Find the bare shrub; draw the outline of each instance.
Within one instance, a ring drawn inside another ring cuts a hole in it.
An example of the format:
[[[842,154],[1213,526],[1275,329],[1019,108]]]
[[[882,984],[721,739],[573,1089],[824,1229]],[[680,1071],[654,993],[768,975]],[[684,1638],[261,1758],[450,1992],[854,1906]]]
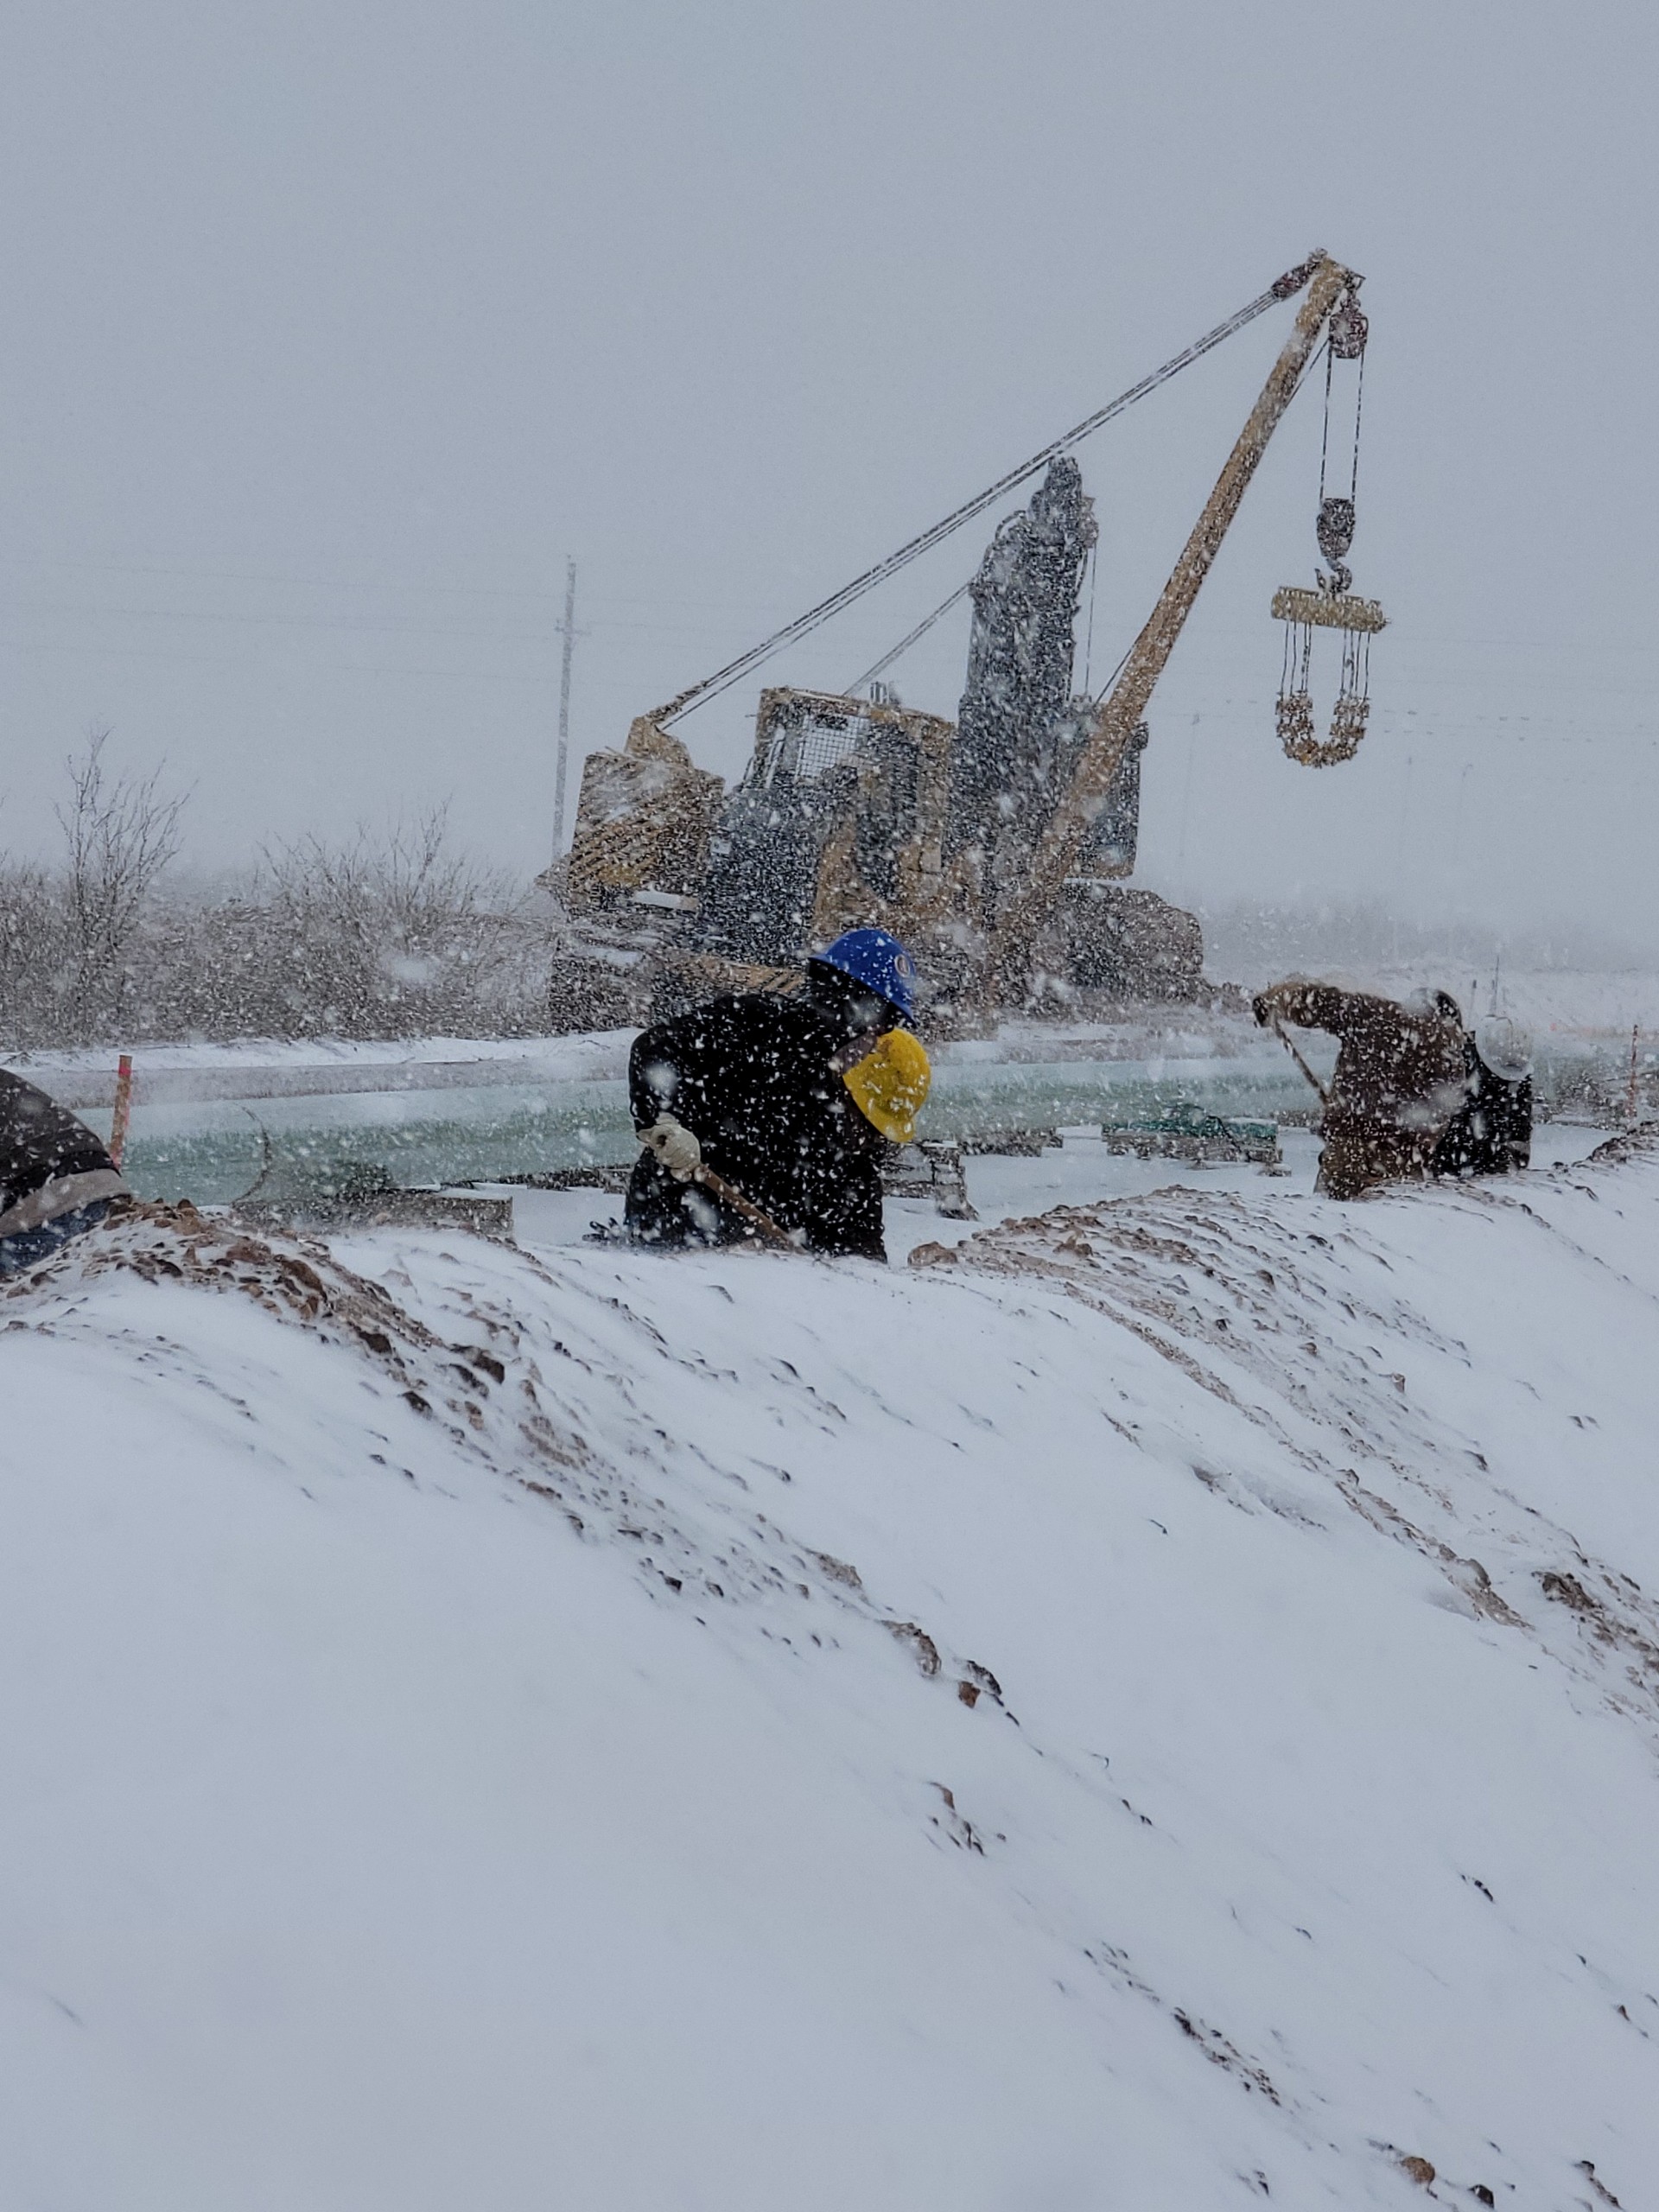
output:
[[[399,822],[378,842],[360,827],[353,842],[333,847],[313,836],[267,855],[268,908],[285,955],[281,1001],[308,1027],[353,1037],[395,1036],[434,1030],[476,1029],[486,1004],[498,1017],[503,988],[510,999],[522,943],[521,899],[505,875],[481,868],[450,847],[445,809],[436,809],[408,824]]]
[[[163,876],[175,853],[181,799],[162,794],[158,771],[142,779],[111,776],[103,755],[108,733],[94,730],[84,753],[69,761],[70,795],[59,812],[66,852],[60,869],[0,863],[0,1048],[11,1051],[191,1039],[342,1037],[371,1039],[444,1033],[470,1036],[537,1034],[545,1028],[551,928],[506,874],[479,867],[452,846],[443,809],[334,844],[313,836],[266,852],[258,871],[211,888],[181,887]]]
[[[179,849],[179,822],[187,797],[162,794],[159,767],[141,779],[108,774],[103,756],[111,734],[107,728],[93,728],[84,752],[67,760],[71,796],[56,810],[67,849],[60,900],[70,964],[67,978],[68,1027],[89,1041],[121,1023],[132,982],[130,963],[136,933],[153,888]]]
[[[69,946],[61,886],[45,869],[27,864],[0,864],[0,1037],[22,1045],[66,1041],[70,1026],[67,1012]]]

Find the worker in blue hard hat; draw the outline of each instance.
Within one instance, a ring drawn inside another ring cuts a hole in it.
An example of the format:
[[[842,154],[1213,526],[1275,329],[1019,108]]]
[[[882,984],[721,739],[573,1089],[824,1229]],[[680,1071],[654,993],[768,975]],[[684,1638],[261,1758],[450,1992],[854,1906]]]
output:
[[[668,1246],[734,1243],[753,1236],[753,1224],[715,1193],[723,1181],[811,1249],[884,1258],[880,1163],[887,1143],[908,1141],[929,1081],[925,1051],[906,1027],[915,1010],[915,969],[908,951],[887,931],[868,928],[848,931],[807,961],[799,996],[749,994],[721,996],[684,1015],[652,1026],[637,1039],[630,1058],[630,1101],[642,1149],[627,1193],[625,1220],[634,1240]]]

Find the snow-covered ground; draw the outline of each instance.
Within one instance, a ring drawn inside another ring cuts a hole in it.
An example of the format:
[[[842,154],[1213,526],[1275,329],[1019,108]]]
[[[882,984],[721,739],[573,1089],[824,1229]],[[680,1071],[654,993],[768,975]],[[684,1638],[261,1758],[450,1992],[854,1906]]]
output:
[[[575,1243],[565,1198],[520,1213],[518,1248],[429,1233],[268,1243],[186,1212],[125,1225],[1,1294],[0,2202],[73,2212],[452,2212],[452,2207],[1188,2212],[1236,2204],[1643,2206],[1659,2173],[1659,1150],[1637,1141],[1505,1185],[1400,1192],[1344,1208],[1307,1193],[1311,1147],[1293,1145],[1289,1177],[1140,1166],[1075,1146],[1037,1162],[973,1162],[974,1233],[895,1211],[909,1268],[744,1253],[667,1258]]]
[[[1279,1132],[1283,1165],[1272,1172],[1250,1165],[1204,1165],[1111,1152],[1090,1129],[1074,1129],[1035,1156],[984,1154],[964,1159],[964,1180],[976,1221],[942,1218],[930,1198],[888,1198],[884,1211],[889,1260],[902,1267],[915,1247],[930,1240],[953,1245],[986,1225],[1067,1205],[1143,1195],[1170,1187],[1263,1195],[1263,1187],[1312,1195],[1319,1162],[1319,1137],[1310,1130],[1286,1127]],[[543,1192],[481,1183],[468,1189],[511,1200],[517,1240],[538,1248],[584,1243],[595,1226],[620,1223],[623,1200],[591,1188]],[[1606,1140],[1606,1131],[1570,1122],[1539,1123],[1533,1139],[1534,1167],[1547,1168],[1577,1162]]]

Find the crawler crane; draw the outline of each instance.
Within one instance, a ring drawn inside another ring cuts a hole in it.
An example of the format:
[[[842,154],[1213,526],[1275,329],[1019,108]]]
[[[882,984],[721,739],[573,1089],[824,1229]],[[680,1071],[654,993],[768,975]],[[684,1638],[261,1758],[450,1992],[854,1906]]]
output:
[[[1365,326],[1356,273],[1319,252],[1169,364],[795,623],[632,725],[624,750],[588,757],[563,889],[580,936],[562,981],[572,1026],[667,1008],[721,988],[791,988],[803,951],[853,925],[887,927],[913,947],[940,1012],[970,1023],[1032,1006],[1076,1005],[1079,994],[1181,997],[1201,988],[1202,941],[1194,918],[1124,880],[1134,867],[1144,718],[1154,689],[1280,419],[1321,349],[1326,363],[1326,449],[1335,365],[1355,365],[1355,478],[1345,498],[1320,493],[1318,538],[1327,571],[1311,589],[1286,587],[1271,610],[1287,627],[1278,733],[1290,757],[1315,766],[1351,757],[1365,730],[1368,641],[1385,623],[1380,607],[1349,589]],[[1100,699],[1071,695],[1073,628],[1094,521],[1070,447],[1274,303],[1300,299],[1294,326],[1153,610]],[[753,759],[733,791],[696,766],[671,726],[1040,471],[1044,480],[1027,509],[1002,523],[976,576],[928,621],[968,593],[975,607],[968,680],[957,723],[903,706],[875,677],[842,694],[774,686],[761,692]],[[1343,679],[1328,738],[1317,737],[1307,678],[1315,631],[1343,632]]]

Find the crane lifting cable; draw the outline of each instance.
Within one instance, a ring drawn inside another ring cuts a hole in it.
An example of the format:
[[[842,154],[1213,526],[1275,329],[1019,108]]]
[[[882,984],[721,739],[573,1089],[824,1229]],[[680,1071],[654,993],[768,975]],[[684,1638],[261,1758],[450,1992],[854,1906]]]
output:
[[[861,694],[871,682],[879,677],[969,593],[973,582],[971,578],[965,581],[880,658],[845,689],[848,696]]]
[[[754,646],[678,695],[647,719],[662,729],[696,705],[710,702],[777,652],[806,636],[1045,468],[1052,461],[1192,364],[1273,306],[1293,298],[1305,288],[1324,254],[1317,254],[1281,276],[1250,302],[1136,384],[917,537]]]
[[[1325,347],[1325,385],[1315,539],[1327,573],[1317,576],[1313,591],[1288,587],[1274,595],[1272,614],[1285,624],[1284,653],[1275,721],[1282,747],[1291,760],[1310,767],[1333,765],[1352,759],[1365,733],[1369,716],[1369,665],[1370,639],[1387,625],[1381,607],[1351,594],[1352,575],[1346,563],[1355,532],[1367,320],[1350,292],[1331,315]],[[1338,362],[1355,363],[1350,487],[1346,494],[1327,493],[1335,374]],[[1313,632],[1332,626],[1342,631],[1342,658],[1338,694],[1326,736],[1317,734],[1310,684]]]

